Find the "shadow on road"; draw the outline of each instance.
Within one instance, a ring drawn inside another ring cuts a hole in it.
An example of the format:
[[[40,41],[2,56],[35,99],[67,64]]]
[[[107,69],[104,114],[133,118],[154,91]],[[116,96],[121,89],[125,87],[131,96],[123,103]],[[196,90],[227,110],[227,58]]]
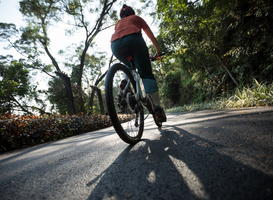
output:
[[[133,146],[127,147],[111,165],[102,173],[93,180],[86,184],[92,191],[88,199],[172,199],[240,199],[273,199],[273,178],[272,176],[254,168],[247,164],[239,162],[230,156],[224,154],[218,150],[227,148],[227,146],[198,136],[187,131],[177,126],[164,126],[160,131],[162,136],[156,140],[144,140]]]

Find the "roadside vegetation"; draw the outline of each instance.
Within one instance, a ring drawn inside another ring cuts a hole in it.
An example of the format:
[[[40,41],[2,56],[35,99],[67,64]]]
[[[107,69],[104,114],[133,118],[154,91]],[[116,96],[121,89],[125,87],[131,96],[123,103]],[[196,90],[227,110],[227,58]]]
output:
[[[212,109],[235,108],[249,107],[260,106],[272,106],[273,104],[273,84],[267,85],[258,83],[255,79],[255,83],[256,84],[251,87],[244,87],[241,89],[237,88],[234,93],[234,94],[229,97],[222,97],[216,98],[213,100],[206,102],[188,104],[188,105],[174,107],[166,110],[167,113],[182,112],[186,111],[203,110]]]
[[[21,116],[8,113],[4,115],[0,115],[0,152],[3,152],[36,145],[81,134],[85,133],[90,132],[112,126],[112,123],[109,116],[96,114],[90,115],[86,115],[82,113],[77,115],[40,115],[42,116],[29,115]],[[125,115],[120,114],[119,117],[120,121],[123,122],[133,119]]]
[[[8,113],[4,115],[0,115],[0,125],[1,129],[0,146],[0,152],[3,152],[31,146],[72,136],[101,129],[112,126],[109,116],[94,114],[90,116],[82,114],[74,115],[58,115],[24,116],[12,115]],[[273,84],[269,85],[261,84],[256,81],[256,83],[253,87],[249,88],[236,89],[235,93],[228,98],[220,98],[209,102],[195,103],[171,108],[166,110],[167,113],[172,113],[189,111],[213,109],[233,108],[237,108],[259,106],[269,106],[273,105]],[[124,117],[123,120],[127,120]]]

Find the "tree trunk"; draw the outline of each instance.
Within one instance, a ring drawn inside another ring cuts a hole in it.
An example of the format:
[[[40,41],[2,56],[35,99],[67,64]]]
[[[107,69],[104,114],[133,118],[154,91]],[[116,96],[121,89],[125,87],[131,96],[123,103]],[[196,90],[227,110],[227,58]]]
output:
[[[92,87],[94,86],[90,86],[92,89],[90,97],[90,103],[89,101],[90,111],[91,115],[93,112],[93,105],[94,99],[95,91]]]
[[[105,114],[103,102],[102,98],[101,91],[97,86],[90,86],[92,89],[91,97],[90,102],[90,106],[92,110],[93,105],[93,101],[95,92],[97,92],[98,95],[100,108],[101,114]]]
[[[58,64],[55,59],[51,54],[48,49],[47,45],[47,41],[43,41],[45,42],[41,42],[44,46],[44,48],[47,54],[51,60],[53,65],[54,65],[57,70],[57,71],[54,72],[64,81],[66,92],[67,97],[68,101],[68,107],[69,115],[77,114],[76,113],[74,103],[74,99],[72,90],[71,86],[71,82],[69,77],[66,74],[62,73],[58,65]]]
[[[101,114],[105,114],[103,102],[102,98],[101,91],[98,87],[97,90],[97,91],[99,99],[100,111],[101,109]]]
[[[101,114],[104,114],[104,108],[102,98],[101,92],[99,88],[97,86],[100,82],[106,75],[108,71],[108,69],[106,72],[97,79],[94,86],[90,86],[92,89],[90,101],[90,106],[92,110],[93,105],[93,101],[95,89],[97,92],[98,90],[99,100],[101,112]],[[113,55],[112,54],[109,64],[109,68],[113,60]]]
[[[74,99],[72,90],[70,78],[65,74],[61,72],[56,72],[58,71],[54,72],[61,78],[63,79],[61,80],[64,80],[65,87],[68,101],[68,107],[69,115],[73,115],[76,114],[74,103]]]
[[[79,74],[77,82],[78,87],[81,88],[81,85],[83,73],[84,63],[86,55],[87,52],[90,46],[90,45],[97,35],[98,33],[102,31],[103,21],[104,17],[108,14],[109,14],[109,11],[113,5],[116,0],[112,0],[111,2],[108,2],[108,0],[104,0],[103,5],[103,7],[99,18],[98,18],[96,23],[92,31],[90,32],[88,32],[88,30],[86,26],[84,25],[86,32],[86,37],[84,49],[82,53],[80,63],[79,70]],[[82,93],[79,98],[80,98],[80,112],[82,112],[84,101],[83,103]]]
[[[214,54],[217,58],[223,67],[227,72],[228,73],[232,80],[236,85],[237,87],[238,85],[238,84],[236,80],[231,73],[224,62],[223,61],[219,56],[218,54],[214,53]]]

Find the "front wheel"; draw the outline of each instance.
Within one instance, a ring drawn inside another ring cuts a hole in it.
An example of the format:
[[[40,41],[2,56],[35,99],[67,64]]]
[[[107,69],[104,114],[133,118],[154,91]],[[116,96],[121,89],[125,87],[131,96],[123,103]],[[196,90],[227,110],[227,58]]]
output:
[[[126,66],[118,63],[112,66],[107,73],[105,85],[105,92],[106,102],[108,110],[109,115],[115,129],[121,139],[127,143],[132,144],[139,142],[142,136],[144,127],[144,113],[142,105],[138,103],[135,98],[136,90],[136,84],[134,79],[131,73]],[[121,81],[125,78],[123,77],[127,77],[127,83],[130,85],[123,91],[120,87]]]

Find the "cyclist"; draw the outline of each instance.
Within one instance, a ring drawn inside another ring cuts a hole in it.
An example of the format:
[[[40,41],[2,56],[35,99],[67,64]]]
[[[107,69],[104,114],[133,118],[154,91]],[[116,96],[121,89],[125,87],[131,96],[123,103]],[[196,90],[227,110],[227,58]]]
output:
[[[120,19],[117,23],[115,27],[115,31],[111,38],[111,46],[112,52],[115,56],[118,59],[126,65],[130,70],[130,64],[126,57],[121,50],[130,48],[133,54],[133,58],[136,68],[137,68],[144,85],[145,92],[151,96],[155,105],[155,112],[156,116],[160,122],[166,122],[166,116],[164,110],[160,105],[160,100],[157,83],[153,74],[147,46],[141,34],[141,28],[150,39],[155,47],[157,52],[156,56],[157,58],[161,51],[157,40],[149,27],[145,21],[140,17],[135,15],[135,13],[133,9],[125,4],[124,4],[120,12]],[[126,79],[121,82],[120,87],[123,89],[128,81]]]

